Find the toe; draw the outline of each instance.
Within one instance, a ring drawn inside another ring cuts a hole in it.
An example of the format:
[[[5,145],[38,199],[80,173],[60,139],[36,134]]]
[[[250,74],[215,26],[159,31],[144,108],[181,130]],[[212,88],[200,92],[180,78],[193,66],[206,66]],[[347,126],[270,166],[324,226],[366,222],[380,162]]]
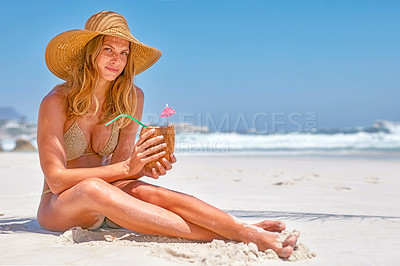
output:
[[[275,232],[281,232],[286,229],[285,223],[281,221],[271,221],[270,226],[268,230],[268,231]]]
[[[265,220],[263,221],[258,223],[254,225],[263,229],[267,231],[274,232],[281,232],[286,229],[286,226],[284,222],[280,221],[275,221]]]
[[[279,257],[284,258],[288,258],[293,252],[293,248],[290,246],[286,246],[288,247],[281,248],[281,249],[276,251]]]
[[[293,230],[295,231],[292,231],[282,244],[284,247],[289,246],[293,247],[294,249],[294,245],[295,246],[300,235],[299,231]]]
[[[280,232],[286,229],[286,226],[284,222],[282,221],[277,221],[277,226],[279,230],[279,232]]]

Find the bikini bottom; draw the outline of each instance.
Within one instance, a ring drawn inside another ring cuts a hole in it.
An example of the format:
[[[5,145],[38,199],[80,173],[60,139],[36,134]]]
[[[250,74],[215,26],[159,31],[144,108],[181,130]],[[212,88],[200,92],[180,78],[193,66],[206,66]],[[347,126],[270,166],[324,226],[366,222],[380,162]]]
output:
[[[96,230],[100,228],[111,228],[116,229],[123,228],[114,222],[103,215],[99,215],[99,221],[92,225],[91,227],[87,228],[87,229],[92,231]]]

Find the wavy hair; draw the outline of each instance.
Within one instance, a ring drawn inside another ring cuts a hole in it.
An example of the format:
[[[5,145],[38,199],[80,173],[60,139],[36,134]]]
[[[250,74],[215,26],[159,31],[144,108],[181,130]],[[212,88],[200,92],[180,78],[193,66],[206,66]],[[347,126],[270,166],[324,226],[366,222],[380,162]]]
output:
[[[82,53],[77,62],[73,68],[68,80],[63,85],[67,88],[66,97],[68,108],[68,117],[80,117],[87,113],[94,100],[96,114],[100,108],[98,100],[94,94],[94,90],[97,84],[99,74],[96,62],[99,56],[105,35],[99,35],[88,42],[84,48]],[[137,100],[136,89],[133,80],[135,74],[135,70],[133,60],[133,49],[130,44],[129,51],[130,49],[126,65],[123,71],[111,84],[106,94],[106,98],[104,103],[101,107],[102,112],[99,123],[105,123],[121,114],[128,114],[132,116],[135,114]],[[131,122],[129,118],[123,117],[117,121],[120,128],[127,126]]]

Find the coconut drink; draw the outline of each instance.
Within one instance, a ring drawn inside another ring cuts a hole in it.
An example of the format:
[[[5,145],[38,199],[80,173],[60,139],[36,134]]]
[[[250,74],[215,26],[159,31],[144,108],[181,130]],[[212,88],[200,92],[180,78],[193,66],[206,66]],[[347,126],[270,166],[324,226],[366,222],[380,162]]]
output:
[[[157,161],[161,163],[163,165],[161,162],[163,158],[165,158],[169,161],[171,161],[171,159],[170,155],[173,154],[175,145],[175,133],[174,126],[173,125],[169,126],[152,126],[142,127],[140,134],[140,136],[152,129],[156,129],[154,130],[156,131],[145,140],[162,135],[164,136],[164,140],[167,145],[166,147],[153,153],[148,155],[149,156],[163,151],[167,152],[164,155],[155,161],[148,162],[145,166],[145,168],[151,171],[152,167],[153,168],[159,169],[156,165]],[[148,148],[156,146],[160,144],[158,143],[157,143],[153,145]]]
[[[140,136],[154,128],[155,132],[145,140],[152,138],[162,135],[164,136],[164,140],[167,145],[166,147],[153,153],[148,155],[149,156],[164,151],[166,152],[163,157],[159,158],[158,160],[152,161],[146,164],[144,168],[145,168],[151,171],[153,167],[154,168],[158,169],[156,166],[156,162],[158,161],[161,163],[162,158],[166,158],[169,161],[171,161],[171,154],[173,154],[175,145],[175,130],[173,125],[170,126],[168,117],[177,112],[170,108],[167,104],[160,117],[167,117],[167,126],[149,126],[145,125],[130,115],[122,114],[105,124],[106,127],[121,117],[127,117],[133,120],[137,123],[142,126],[141,133],[140,131]],[[147,148],[153,147],[160,144],[156,142],[156,144]]]
[[[174,153],[175,139],[175,133],[174,126],[169,124],[169,116],[176,113],[176,111],[172,109],[166,103],[166,107],[163,111],[160,117],[167,117],[167,126],[152,126],[142,127],[140,134],[140,136],[150,130],[154,128],[155,132],[145,140],[162,135],[164,136],[164,140],[167,145],[165,148],[156,152],[157,153],[164,151],[166,152],[163,157],[159,158],[158,161],[152,161],[146,164],[144,168],[145,168],[151,171],[153,167],[157,169],[156,162],[161,162],[162,159],[165,158],[169,161],[171,161],[170,155]],[[156,144],[149,147],[149,148],[158,145],[159,143]],[[149,155],[150,156],[156,153],[154,153]]]

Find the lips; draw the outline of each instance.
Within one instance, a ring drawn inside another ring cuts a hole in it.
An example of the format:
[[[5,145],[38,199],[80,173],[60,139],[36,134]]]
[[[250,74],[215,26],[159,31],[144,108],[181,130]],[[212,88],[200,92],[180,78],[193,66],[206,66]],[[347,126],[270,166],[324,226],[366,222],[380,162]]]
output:
[[[118,71],[118,69],[116,69],[109,67],[105,66],[106,69],[114,73],[117,73]]]

